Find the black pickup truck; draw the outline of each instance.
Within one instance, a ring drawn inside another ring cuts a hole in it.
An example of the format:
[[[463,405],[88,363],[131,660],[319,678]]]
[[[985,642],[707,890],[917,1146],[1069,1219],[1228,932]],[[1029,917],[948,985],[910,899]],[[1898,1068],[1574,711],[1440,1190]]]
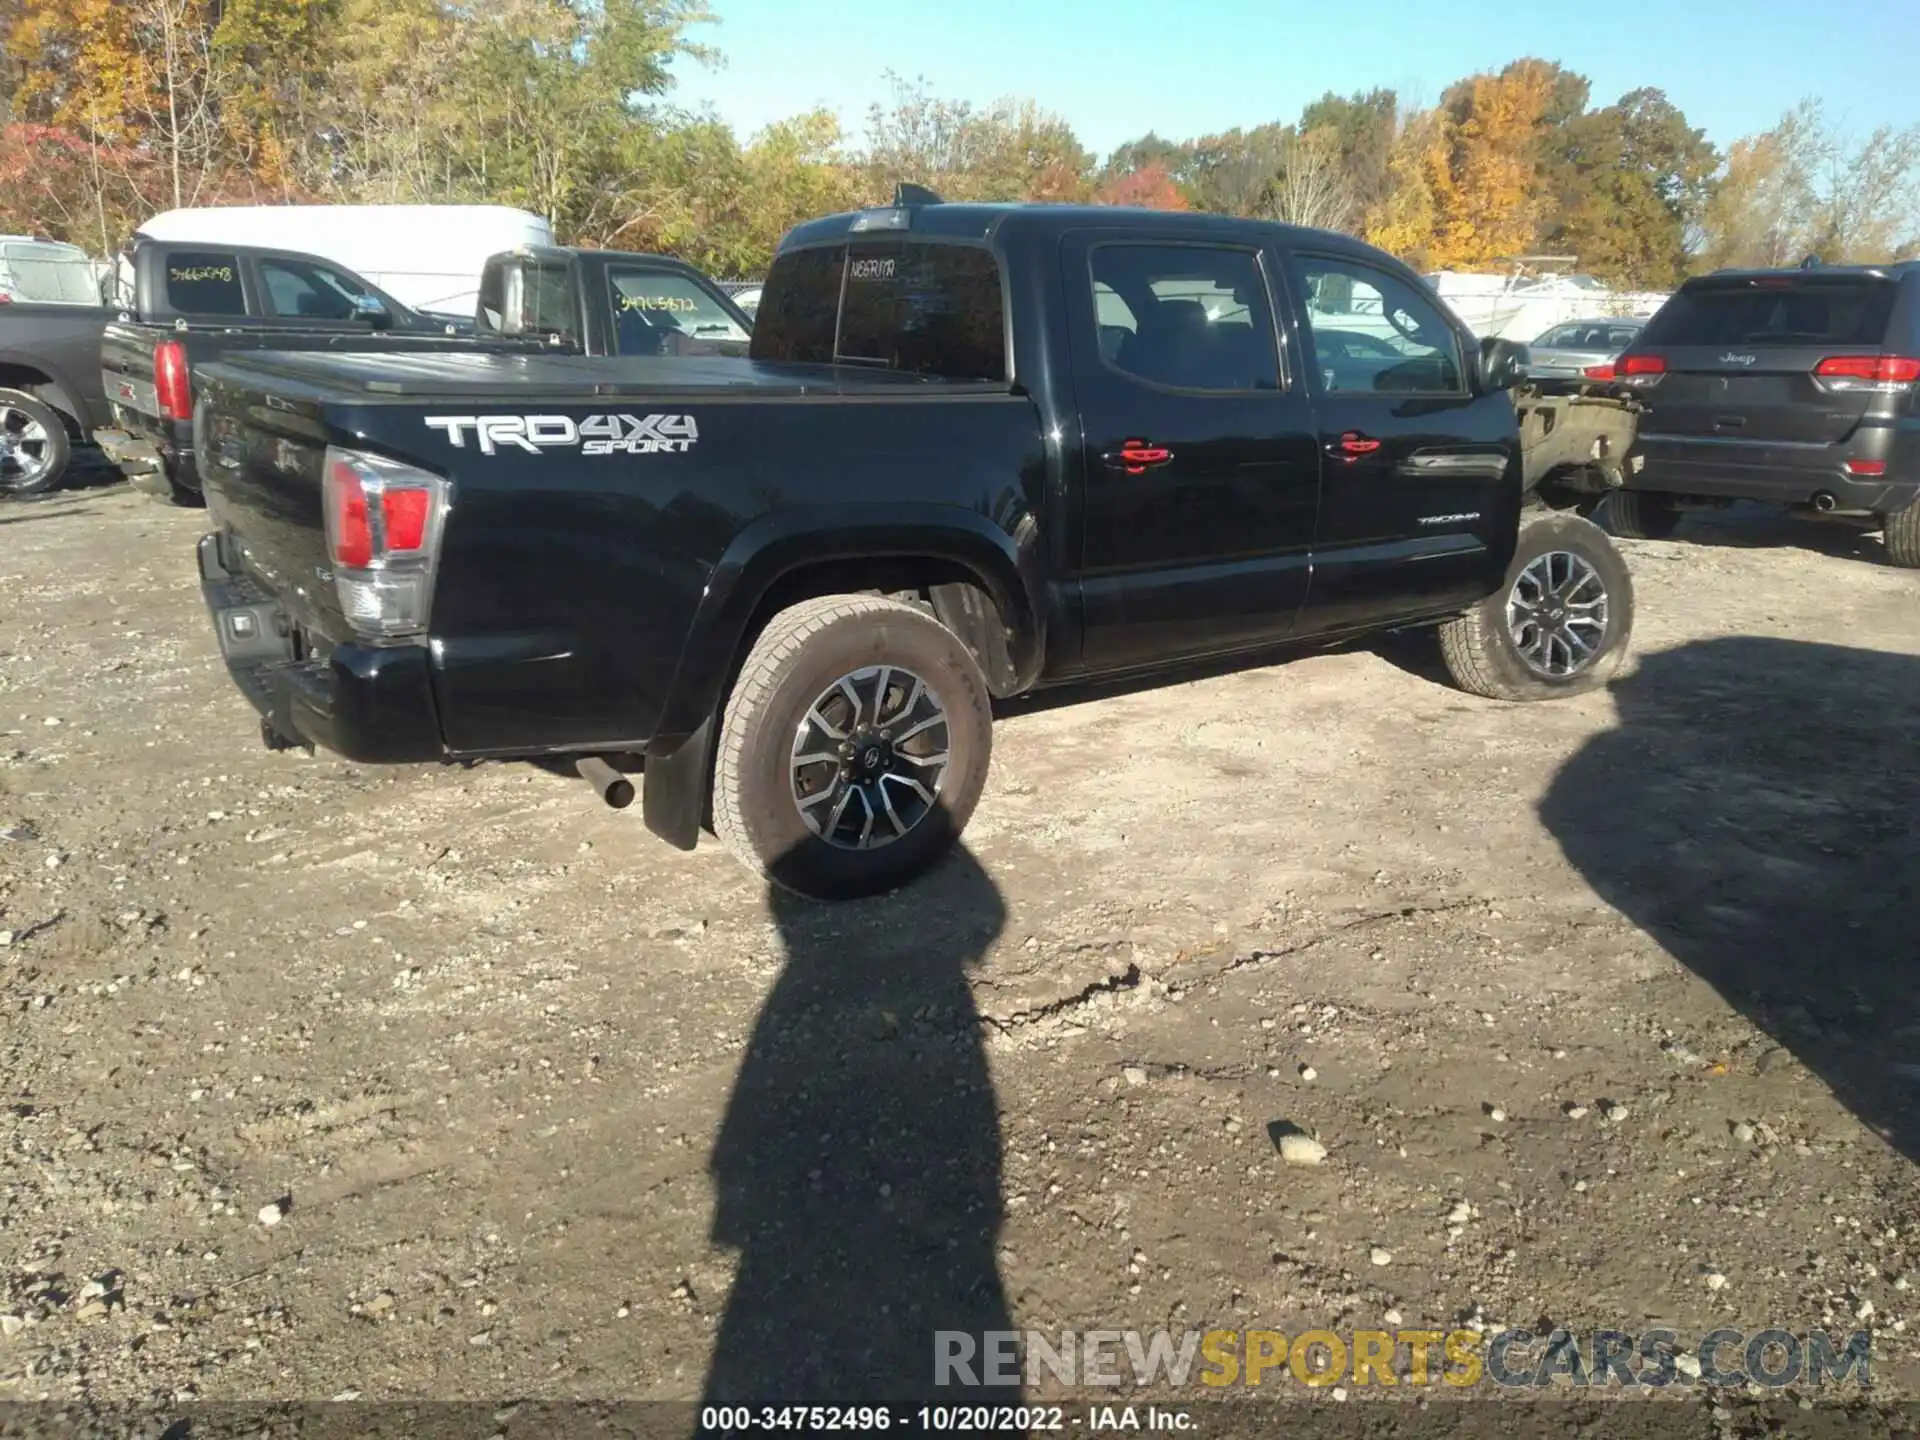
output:
[[[593,356],[651,356],[746,355],[752,323],[719,286],[690,264],[658,254],[552,247],[524,247],[490,258],[483,272],[474,326],[479,337],[543,338],[555,345]]]
[[[84,305],[16,302],[0,306],[0,494],[23,495],[44,493],[60,485],[75,445],[91,442],[95,428],[108,422],[109,410],[101,387],[100,362],[102,333],[112,314],[104,308]]]
[[[820,219],[789,234],[772,268],[747,359],[306,355],[232,357],[206,369],[199,432],[213,527],[198,550],[203,587],[227,664],[258,709],[269,745],[319,745],[365,763],[566,756],[615,805],[631,801],[636,756],[648,828],[691,849],[705,820],[736,855],[787,888],[818,897],[849,897],[902,884],[945,851],[967,822],[988,775],[993,700],[1049,685],[1413,627],[1432,627],[1456,683],[1488,698],[1531,700],[1585,691],[1617,667],[1633,626],[1632,580],[1604,532],[1578,516],[1529,507],[1514,387],[1525,348],[1470,336],[1408,268],[1338,235],[1216,216],[1070,207],[1001,207],[921,203]],[[1332,318],[1304,302],[1328,280],[1378,301],[1396,342],[1381,349],[1318,342]]]
[[[120,314],[106,326],[100,341],[101,382],[112,420],[95,431],[95,442],[135,485],[187,505],[200,503],[200,485],[191,445],[194,378],[200,367],[217,356],[250,349],[330,349],[398,351],[475,348],[471,328],[415,313],[348,270],[308,254],[255,248],[155,241],[142,238],[122,256],[117,283]]]
[[[750,323],[702,274],[678,260],[653,255],[530,248],[503,253],[488,260],[474,322],[457,324],[409,310],[351,272],[310,255],[234,247],[209,249],[140,241],[130,257],[137,311],[108,327],[101,343],[104,383],[115,423],[97,436],[102,447],[135,483],[184,504],[200,503],[200,480],[192,449],[193,378],[204,364],[234,351],[348,350],[389,354],[429,351],[525,353],[548,350],[598,355],[744,353]]]

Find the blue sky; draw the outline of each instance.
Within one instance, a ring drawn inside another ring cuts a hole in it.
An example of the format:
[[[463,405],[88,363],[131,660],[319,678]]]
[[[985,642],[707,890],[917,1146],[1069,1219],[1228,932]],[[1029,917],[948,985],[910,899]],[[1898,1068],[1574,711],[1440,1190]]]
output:
[[[1343,93],[1383,86],[1429,104],[1456,78],[1532,53],[1588,75],[1598,105],[1641,85],[1661,88],[1718,144],[1770,126],[1799,96],[1820,96],[1834,119],[1853,131],[1920,121],[1920,0],[1669,0],[1665,3],[1610,4],[1579,0],[1497,5],[1444,0],[923,0],[870,4],[841,0],[710,0],[721,21],[694,36],[723,50],[727,64],[715,72],[684,64],[675,97],[680,104],[708,104],[743,132],[820,104],[837,111],[857,138],[870,103],[885,97],[884,70],[928,78],[936,95],[984,102],[1005,95],[1031,97],[1068,118],[1086,146],[1101,153],[1150,129],[1175,139],[1296,116],[1303,104],[1330,89]]]

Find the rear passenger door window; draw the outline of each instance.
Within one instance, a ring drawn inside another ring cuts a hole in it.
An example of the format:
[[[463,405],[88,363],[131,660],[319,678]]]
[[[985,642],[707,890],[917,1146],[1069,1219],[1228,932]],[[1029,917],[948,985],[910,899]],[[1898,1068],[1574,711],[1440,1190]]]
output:
[[[1458,336],[1433,299],[1403,279],[1364,264],[1342,258],[1305,256],[1298,261],[1318,380],[1325,394],[1458,395],[1466,391],[1466,374]]]
[[[167,308],[178,314],[187,315],[245,317],[247,310],[240,266],[236,256],[230,253],[176,251],[166,256],[164,284]]]
[[[1270,298],[1256,251],[1208,246],[1110,244],[1093,247],[1090,257],[1100,351],[1107,364],[1126,375],[1168,389],[1215,393],[1276,392],[1282,385]]]

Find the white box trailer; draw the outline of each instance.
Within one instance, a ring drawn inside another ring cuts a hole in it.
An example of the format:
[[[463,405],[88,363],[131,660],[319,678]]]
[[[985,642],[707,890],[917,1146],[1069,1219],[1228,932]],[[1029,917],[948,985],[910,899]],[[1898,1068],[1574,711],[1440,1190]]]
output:
[[[480,277],[489,256],[524,245],[551,246],[554,242],[549,221],[529,212],[504,206],[466,205],[291,205],[187,208],[164,212],[141,224],[135,235],[176,242],[257,246],[311,254],[351,270],[414,310],[471,319],[475,312]]]

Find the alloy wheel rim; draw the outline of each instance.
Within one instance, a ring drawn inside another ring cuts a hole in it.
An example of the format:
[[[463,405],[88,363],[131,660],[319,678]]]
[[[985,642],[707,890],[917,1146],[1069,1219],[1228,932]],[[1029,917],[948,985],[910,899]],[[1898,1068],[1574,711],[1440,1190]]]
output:
[[[1572,552],[1553,551],[1534,558],[1521,572],[1510,589],[1505,609],[1508,632],[1520,657],[1530,670],[1544,678],[1562,680],[1576,677],[1598,661],[1610,620],[1610,599],[1603,579],[1590,561]]]
[[[21,488],[32,484],[44,477],[52,462],[52,438],[44,425],[25,411],[16,407],[0,405],[0,488]]]
[[[943,701],[921,676],[897,666],[872,666],[843,674],[814,699],[796,729],[789,762],[790,792],[800,816],[813,834],[838,850],[867,851],[903,840],[935,810],[950,759],[951,721]]]

